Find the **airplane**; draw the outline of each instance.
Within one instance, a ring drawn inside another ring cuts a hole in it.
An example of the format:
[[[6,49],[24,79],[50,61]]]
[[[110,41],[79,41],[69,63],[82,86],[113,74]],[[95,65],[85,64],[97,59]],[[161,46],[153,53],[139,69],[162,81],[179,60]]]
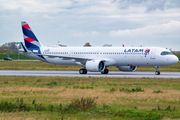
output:
[[[164,48],[158,47],[52,47],[44,46],[37,38],[30,27],[29,26],[27,22],[23,21],[21,22],[22,26],[22,30],[24,38],[24,40],[25,46],[22,42],[21,44],[24,50],[19,52],[31,58],[37,59],[44,62],[60,65],[80,65],[83,67],[79,71],[80,74],[87,74],[87,72],[100,72],[103,74],[108,74],[109,72],[108,67],[111,66],[116,66],[120,70],[118,71],[134,72],[137,68],[137,66],[155,66],[156,70],[155,73],[156,75],[160,75],[159,67],[162,66],[166,66],[174,64],[178,62],[180,60],[169,50]]]

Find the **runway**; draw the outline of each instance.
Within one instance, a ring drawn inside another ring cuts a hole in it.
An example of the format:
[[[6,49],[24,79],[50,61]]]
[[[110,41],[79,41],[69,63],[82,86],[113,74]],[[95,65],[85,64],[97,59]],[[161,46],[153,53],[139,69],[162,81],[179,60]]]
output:
[[[89,72],[86,74],[79,74],[79,71],[55,71],[37,70],[0,70],[0,76],[39,76],[56,77],[106,77],[104,78],[108,77],[125,78],[180,78],[180,72],[161,72],[161,74],[159,75],[155,75],[155,72],[126,72],[114,71],[110,71],[109,74],[104,75],[99,72]]]

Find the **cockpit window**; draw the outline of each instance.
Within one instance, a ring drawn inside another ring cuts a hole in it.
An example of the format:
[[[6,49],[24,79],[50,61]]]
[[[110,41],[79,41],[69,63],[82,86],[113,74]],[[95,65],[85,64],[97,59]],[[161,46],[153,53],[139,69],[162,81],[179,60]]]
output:
[[[173,53],[171,52],[165,52],[165,51],[160,54],[162,55],[173,55]]]

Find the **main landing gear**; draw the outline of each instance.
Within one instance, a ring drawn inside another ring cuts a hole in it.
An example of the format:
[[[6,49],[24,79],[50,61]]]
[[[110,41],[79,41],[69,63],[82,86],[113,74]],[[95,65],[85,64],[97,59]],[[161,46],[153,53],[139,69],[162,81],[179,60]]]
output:
[[[87,70],[85,69],[80,69],[79,72],[81,74],[87,74]]]
[[[156,70],[155,74],[158,75],[160,75],[160,71],[158,70],[159,66],[155,66]]]
[[[108,69],[103,69],[105,70],[100,73],[104,74],[108,74],[109,70]]]
[[[87,74],[87,70],[83,68],[79,70],[79,73],[82,74]],[[105,70],[100,73],[104,74],[108,74],[109,70],[108,69],[103,69]]]

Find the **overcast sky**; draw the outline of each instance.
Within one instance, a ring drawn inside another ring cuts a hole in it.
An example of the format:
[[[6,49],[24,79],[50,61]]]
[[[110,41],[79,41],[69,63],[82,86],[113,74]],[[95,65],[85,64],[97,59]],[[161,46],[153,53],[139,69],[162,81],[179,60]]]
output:
[[[91,46],[102,46],[105,44],[112,44],[112,46],[122,46],[123,43],[126,46],[156,46],[163,47],[172,48],[172,50],[180,50],[180,0],[0,0],[0,43],[1,45],[5,43],[14,41],[23,42],[23,38],[21,26],[21,21],[27,21],[38,39],[45,45],[54,45],[59,42],[68,46],[83,46],[86,42],[90,42]]]

